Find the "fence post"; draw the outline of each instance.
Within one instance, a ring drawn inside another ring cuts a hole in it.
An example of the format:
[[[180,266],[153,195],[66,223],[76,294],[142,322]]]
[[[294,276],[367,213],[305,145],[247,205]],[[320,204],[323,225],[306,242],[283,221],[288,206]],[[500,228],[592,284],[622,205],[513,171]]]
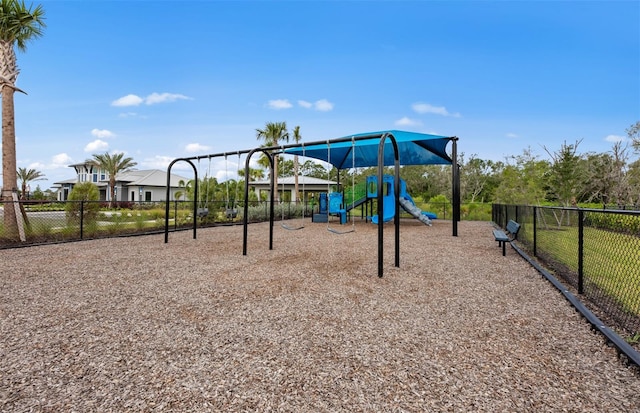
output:
[[[533,206],[533,256],[537,258],[537,206]]]
[[[584,247],[584,227],[583,222],[584,212],[582,209],[578,209],[578,224],[579,228],[578,239],[578,293],[583,295],[584,289],[583,261]]]
[[[84,200],[81,200],[80,203],[80,239],[83,239],[83,230],[84,212]]]

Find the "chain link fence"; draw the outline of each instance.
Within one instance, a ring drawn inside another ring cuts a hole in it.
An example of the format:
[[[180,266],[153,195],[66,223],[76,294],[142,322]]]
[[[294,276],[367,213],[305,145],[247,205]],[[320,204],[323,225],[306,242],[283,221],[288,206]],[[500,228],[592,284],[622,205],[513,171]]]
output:
[[[620,210],[605,210],[570,208],[503,205],[494,204],[492,210],[493,222],[504,228],[509,220],[514,220],[522,225],[517,240],[522,247],[546,266],[568,287],[572,288],[599,317],[617,327],[634,342],[640,340],[640,211]]]
[[[163,232],[165,227],[166,202],[116,202],[112,204],[102,201],[19,201],[0,204],[0,248],[9,248],[39,244]],[[169,231],[193,228],[194,214],[197,227],[239,224],[243,221],[244,204],[221,201],[198,202],[195,206],[193,201],[169,201]],[[313,204],[284,202],[274,205],[275,220],[300,219],[312,216]],[[270,212],[269,203],[262,201],[250,201],[248,211],[248,222],[261,222],[268,221]],[[18,223],[5,222],[4,211],[9,208],[16,213]]]

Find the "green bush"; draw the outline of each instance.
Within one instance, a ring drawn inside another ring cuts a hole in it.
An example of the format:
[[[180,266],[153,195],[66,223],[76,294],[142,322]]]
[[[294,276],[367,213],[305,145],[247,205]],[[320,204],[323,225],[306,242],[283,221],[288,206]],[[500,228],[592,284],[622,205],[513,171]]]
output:
[[[97,186],[90,182],[83,182],[75,185],[69,195],[68,201],[65,206],[66,214],[69,223],[76,225],[80,224],[81,220],[81,210],[82,212],[82,221],[85,223],[95,222],[99,215],[100,206],[98,201],[99,199],[99,191]]]
[[[429,211],[437,214],[438,218],[450,218],[452,214],[452,207],[450,202],[445,195],[440,194],[434,197],[430,198],[425,209]]]
[[[640,217],[631,215],[615,214],[592,212],[585,212],[585,225],[601,229],[615,231],[632,234],[640,234]]]

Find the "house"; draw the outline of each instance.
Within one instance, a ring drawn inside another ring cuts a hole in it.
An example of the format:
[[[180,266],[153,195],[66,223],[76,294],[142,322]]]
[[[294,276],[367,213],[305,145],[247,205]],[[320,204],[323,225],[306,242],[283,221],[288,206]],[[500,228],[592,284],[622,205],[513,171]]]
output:
[[[120,173],[116,176],[115,195],[115,201],[146,202],[166,201],[166,194],[167,176],[165,171],[153,169],[151,170],[132,170]],[[53,188],[57,190],[57,200],[62,201],[67,200],[70,192],[75,184],[82,182],[92,182],[98,186],[100,193],[100,200],[110,201],[109,176],[105,170],[89,163],[80,163],[71,165],[77,173],[76,179],[71,179],[55,182]],[[174,200],[176,191],[184,191],[181,181],[186,184],[190,179],[171,173],[170,184],[170,200]]]
[[[306,176],[298,176],[298,189],[304,201],[307,202],[317,194],[323,192],[331,192],[331,188],[335,186],[337,182]],[[278,188],[275,189],[279,194],[281,200],[286,200],[292,202],[297,202],[297,194],[295,194],[295,177],[291,176],[289,177],[278,177],[277,182]],[[270,180],[264,180],[262,181],[252,181],[248,184],[255,192],[259,199],[267,199],[270,188]]]

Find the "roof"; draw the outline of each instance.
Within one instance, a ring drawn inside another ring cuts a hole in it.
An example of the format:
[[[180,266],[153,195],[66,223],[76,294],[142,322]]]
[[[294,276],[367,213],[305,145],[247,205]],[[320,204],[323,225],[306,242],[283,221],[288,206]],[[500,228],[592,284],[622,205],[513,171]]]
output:
[[[328,180],[312,177],[299,175],[298,178],[298,183],[300,186],[305,185],[334,185],[338,184],[334,181]],[[295,185],[295,176],[289,176],[287,177],[278,177],[277,181],[279,185]],[[248,185],[269,185],[271,181],[267,180],[261,181],[250,181]]]
[[[347,140],[332,143],[330,139],[325,144],[316,144],[285,149],[285,153],[303,156],[318,159],[330,163],[339,169],[348,169],[354,167],[370,167],[378,165],[378,152],[380,140],[386,134],[392,135],[395,139],[398,147],[399,164],[406,165],[451,164],[452,160],[446,151],[447,143],[456,138],[450,137],[394,130],[356,134],[342,138]],[[395,160],[393,146],[391,139],[385,139],[384,152],[384,166],[392,166]]]
[[[77,183],[77,178],[71,178],[73,179],[69,179],[61,181],[57,181],[52,184],[56,185],[71,184],[73,184]]]
[[[130,186],[157,186],[166,187],[167,179],[166,171],[155,170],[132,170],[120,173],[116,175],[116,181],[121,182],[125,182]],[[170,186],[177,187],[180,180],[187,182],[188,178],[173,174],[171,173]]]
[[[166,175],[166,171],[159,170],[153,169],[155,170],[132,170],[120,173],[116,175],[116,181],[124,183],[129,186],[166,187],[167,182]],[[183,180],[186,183],[189,179],[175,174],[171,174],[171,178],[170,187],[179,187],[179,181]],[[78,178],[66,179],[68,180],[54,182],[54,184],[74,184],[78,183]],[[108,180],[93,183],[100,187],[108,185]]]

